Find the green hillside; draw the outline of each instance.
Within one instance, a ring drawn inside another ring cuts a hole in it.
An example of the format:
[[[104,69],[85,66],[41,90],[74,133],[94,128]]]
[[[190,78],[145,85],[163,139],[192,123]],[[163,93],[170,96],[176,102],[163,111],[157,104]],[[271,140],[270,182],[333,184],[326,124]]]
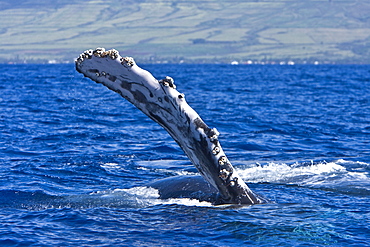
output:
[[[104,0],[79,1],[75,0],[37,1],[4,0],[0,2],[0,62],[17,61],[37,62],[50,60],[63,61],[71,61],[83,50],[99,47],[116,48],[124,55],[133,56],[139,61],[202,62],[228,62],[233,60],[274,61],[319,61],[357,63],[370,63],[370,0],[251,0],[247,1],[239,0],[224,1],[218,0],[194,0],[180,1],[172,0],[136,1]]]

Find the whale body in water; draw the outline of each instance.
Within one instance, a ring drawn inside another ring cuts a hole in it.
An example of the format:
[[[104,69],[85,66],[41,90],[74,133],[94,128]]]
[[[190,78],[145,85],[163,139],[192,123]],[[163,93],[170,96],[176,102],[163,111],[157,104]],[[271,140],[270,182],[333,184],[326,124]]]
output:
[[[173,79],[169,77],[159,80],[155,79],[151,73],[139,67],[131,57],[122,57],[117,50],[106,50],[102,47],[97,49],[84,51],[75,61],[76,70],[92,80],[103,85],[119,94],[164,128],[178,144],[198,170],[202,177],[198,176],[175,178],[168,178],[148,185],[159,190],[161,198],[186,197],[192,197],[210,201],[215,204],[258,204],[266,201],[250,190],[231,164],[224,152],[218,139],[219,133],[216,128],[209,128],[196,112],[187,103],[184,95],[177,90]]]

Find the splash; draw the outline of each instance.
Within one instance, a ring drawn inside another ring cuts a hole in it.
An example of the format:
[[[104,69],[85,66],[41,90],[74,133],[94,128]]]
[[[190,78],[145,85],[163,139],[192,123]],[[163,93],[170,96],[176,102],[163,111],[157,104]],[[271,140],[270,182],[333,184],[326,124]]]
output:
[[[104,200],[106,202],[106,206],[113,207],[118,207],[123,206],[122,201],[126,201],[125,206],[138,207],[145,207],[157,205],[182,205],[186,206],[209,207],[214,207],[212,203],[198,200],[197,199],[183,198],[159,199],[160,195],[158,190],[150,187],[143,187],[135,187],[128,189],[116,189],[112,191],[102,191],[91,193],[90,196],[94,197],[96,202]]]
[[[257,164],[251,167],[247,167],[239,169],[239,172],[244,180],[249,183],[271,183],[295,185],[306,187],[338,191],[340,192],[354,194],[362,194],[370,192],[370,178],[368,170],[370,166],[366,163],[362,162],[356,162],[341,160],[329,162],[323,161],[319,162],[299,163],[297,162],[293,164],[279,163],[271,162],[263,165]]]

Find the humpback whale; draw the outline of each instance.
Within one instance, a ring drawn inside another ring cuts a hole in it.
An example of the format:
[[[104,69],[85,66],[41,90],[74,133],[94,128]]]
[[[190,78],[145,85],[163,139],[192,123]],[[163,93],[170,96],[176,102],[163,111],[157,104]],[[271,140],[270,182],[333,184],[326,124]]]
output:
[[[103,85],[119,94],[164,128],[177,143],[195,166],[204,179],[183,178],[178,181],[179,185],[165,188],[166,182],[156,182],[151,185],[155,188],[164,188],[160,193],[163,198],[176,197],[176,190],[191,194],[204,189],[208,192],[218,194],[216,198],[207,198],[215,204],[261,204],[265,200],[253,192],[246,184],[234,168],[225,154],[218,139],[219,133],[216,128],[208,127],[195,110],[188,105],[183,94],[177,91],[173,78],[167,76],[160,80],[155,79],[151,73],[139,67],[132,57],[122,57],[116,49],[106,50],[102,47],[94,50],[85,50],[75,61],[76,70],[92,80]]]

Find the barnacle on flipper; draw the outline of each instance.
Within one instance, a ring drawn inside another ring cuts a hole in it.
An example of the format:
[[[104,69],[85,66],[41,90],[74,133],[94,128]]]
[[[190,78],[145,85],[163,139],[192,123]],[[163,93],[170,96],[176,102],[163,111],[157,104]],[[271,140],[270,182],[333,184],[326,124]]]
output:
[[[121,57],[120,60],[122,65],[131,67],[135,65],[135,62],[133,58],[131,57]]]
[[[97,48],[93,51],[93,53],[95,57],[101,57],[103,53],[104,55],[105,51],[105,48],[99,48],[101,47]]]
[[[90,59],[93,55],[93,50],[89,49],[91,50],[88,50],[84,51],[84,54],[86,58]]]
[[[176,89],[176,85],[174,83],[174,79],[172,77],[166,76],[165,78],[158,81],[160,83],[165,86],[166,86]]]
[[[119,52],[117,50],[113,49],[112,49],[108,51],[108,56],[112,59],[114,60],[118,58],[119,56]]]

